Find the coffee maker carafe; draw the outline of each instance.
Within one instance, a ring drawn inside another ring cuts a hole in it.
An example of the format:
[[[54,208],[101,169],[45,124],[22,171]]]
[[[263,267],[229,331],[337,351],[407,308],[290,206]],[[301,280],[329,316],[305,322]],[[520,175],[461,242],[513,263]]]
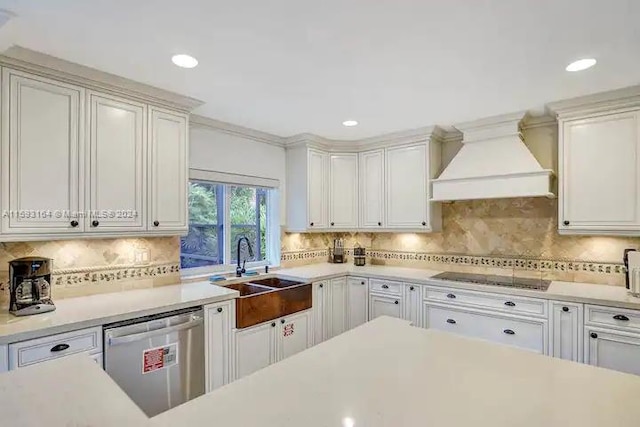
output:
[[[47,258],[31,257],[26,257],[13,260],[9,262],[10,270],[10,312],[17,316],[23,316],[53,311],[55,307],[51,298],[51,282],[52,260]]]

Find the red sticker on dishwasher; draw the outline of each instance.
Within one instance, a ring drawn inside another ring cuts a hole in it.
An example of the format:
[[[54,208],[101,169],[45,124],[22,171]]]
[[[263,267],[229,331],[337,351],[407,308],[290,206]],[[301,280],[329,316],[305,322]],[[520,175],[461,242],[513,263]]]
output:
[[[169,367],[177,364],[177,343],[173,343],[165,346],[149,349],[143,351],[143,366],[142,373],[144,374]]]

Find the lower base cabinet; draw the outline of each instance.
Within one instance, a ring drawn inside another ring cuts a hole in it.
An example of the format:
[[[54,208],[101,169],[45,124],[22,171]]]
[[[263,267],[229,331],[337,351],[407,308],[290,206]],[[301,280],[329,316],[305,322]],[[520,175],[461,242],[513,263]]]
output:
[[[550,321],[549,354],[554,357],[560,358],[577,362],[583,362],[583,305],[581,304],[553,301],[550,305]]]
[[[8,346],[6,345],[0,345],[0,373],[8,371],[9,367],[8,362]]]
[[[418,327],[422,326],[422,318],[421,314],[422,304],[422,287],[418,285],[408,284],[404,284],[403,318],[410,321],[412,325]]]
[[[326,339],[330,339],[347,331],[349,327],[348,322],[348,293],[347,278],[343,277],[330,280],[329,285],[327,302],[328,300],[327,308],[328,316],[326,320],[327,322],[327,334]]]
[[[369,319],[372,320],[380,316],[387,316],[399,318],[403,318],[403,311],[402,297],[382,294],[370,293],[369,298]]]
[[[313,326],[313,310],[308,310],[248,328],[234,331],[234,346],[235,350],[234,371],[234,378],[239,379],[280,360],[284,359],[312,346],[314,333]]]
[[[205,347],[205,389],[207,393],[232,381],[232,360],[231,331],[235,326],[235,301],[225,301],[225,302],[208,305],[204,307],[204,315],[205,319],[204,330],[207,345]]]
[[[633,374],[640,375],[640,334],[630,333],[619,331],[585,326],[584,331],[584,362],[590,365],[606,368]]]
[[[368,318],[368,278],[349,277],[347,281],[347,286],[348,290],[347,294],[348,320],[348,329],[352,329],[367,322]]]

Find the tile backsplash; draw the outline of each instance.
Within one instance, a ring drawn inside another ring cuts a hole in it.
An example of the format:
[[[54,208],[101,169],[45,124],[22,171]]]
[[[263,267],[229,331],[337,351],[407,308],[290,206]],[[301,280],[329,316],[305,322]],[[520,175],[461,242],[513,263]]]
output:
[[[494,274],[508,274],[529,275],[558,280],[570,280],[619,285],[624,284],[624,270],[622,266],[622,255],[625,248],[640,248],[640,237],[562,236],[557,233],[557,200],[544,198],[521,198],[454,202],[443,204],[443,229],[439,233],[284,233],[282,240],[283,265],[294,265],[311,261],[325,262],[329,254],[318,251],[330,247],[334,238],[341,237],[345,240],[345,247],[363,246],[369,251],[369,263],[464,271],[487,272]]]

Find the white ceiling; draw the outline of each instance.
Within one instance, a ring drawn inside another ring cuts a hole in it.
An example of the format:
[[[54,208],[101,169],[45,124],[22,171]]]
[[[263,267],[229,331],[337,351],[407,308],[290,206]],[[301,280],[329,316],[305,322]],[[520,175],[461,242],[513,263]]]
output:
[[[19,15],[0,29],[0,49],[16,44],[206,101],[196,113],[283,136],[309,132],[330,138],[353,139],[436,124],[443,125],[526,109],[540,109],[546,102],[640,83],[640,0],[207,0],[0,0],[0,6]],[[596,57],[597,66],[581,73],[567,73],[564,68],[570,61],[584,57]],[[169,59],[175,53],[190,53],[201,63],[193,70],[178,69]],[[340,124],[347,119],[357,119],[361,126],[346,128]]]

